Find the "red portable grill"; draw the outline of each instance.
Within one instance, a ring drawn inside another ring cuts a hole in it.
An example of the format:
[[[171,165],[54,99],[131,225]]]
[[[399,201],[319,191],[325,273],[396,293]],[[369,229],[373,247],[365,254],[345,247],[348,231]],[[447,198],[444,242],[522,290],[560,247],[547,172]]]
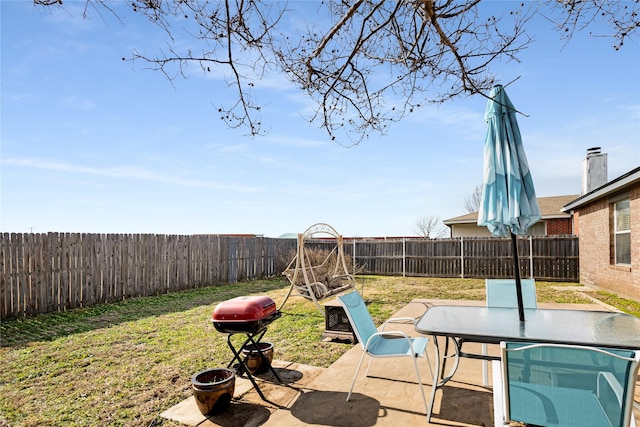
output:
[[[241,333],[254,334],[264,329],[274,320],[281,316],[280,312],[276,309],[276,303],[270,298],[266,296],[242,296],[228,300],[217,305],[214,310],[212,316],[212,321],[216,330],[223,333],[234,334]]]
[[[241,375],[245,373],[262,399],[268,401],[260,389],[246,365],[246,357],[242,357],[240,352],[234,346],[230,337],[235,334],[245,334],[247,337],[240,349],[245,348],[255,348],[266,365],[280,383],[283,383],[278,374],[273,368],[258,344],[267,331],[267,327],[271,322],[280,317],[281,313],[277,310],[275,302],[267,296],[242,296],[225,301],[217,305],[214,309],[211,320],[217,331],[228,334],[227,343],[234,356],[227,366],[229,368],[237,361],[237,373]]]

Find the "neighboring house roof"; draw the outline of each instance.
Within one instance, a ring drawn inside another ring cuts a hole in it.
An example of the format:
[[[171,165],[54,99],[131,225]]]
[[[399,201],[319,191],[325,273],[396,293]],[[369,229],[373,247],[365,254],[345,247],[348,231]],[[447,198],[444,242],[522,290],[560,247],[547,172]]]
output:
[[[595,189],[569,202],[562,207],[562,212],[567,212],[575,209],[618,191],[622,190],[636,183],[640,182],[640,166],[598,188]]]
[[[580,195],[565,195],[563,196],[541,197],[537,198],[538,203],[541,213],[542,220],[562,218],[569,218],[571,217],[570,213],[562,212],[561,208],[570,202],[576,199]],[[444,220],[443,222],[445,225],[462,224],[477,223],[478,212],[473,212],[464,215]]]
[[[296,233],[285,233],[281,235],[277,238],[286,239],[284,238],[291,239],[297,239],[298,234]]]

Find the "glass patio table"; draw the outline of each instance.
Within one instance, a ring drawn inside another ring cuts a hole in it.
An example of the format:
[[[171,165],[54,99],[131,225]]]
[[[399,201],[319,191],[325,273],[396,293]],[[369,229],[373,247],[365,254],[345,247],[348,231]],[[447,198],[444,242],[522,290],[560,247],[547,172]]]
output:
[[[431,399],[427,418],[430,419],[436,391],[452,378],[458,366],[460,356],[481,359],[497,359],[496,357],[461,352],[463,343],[468,342],[490,344],[498,344],[502,341],[510,341],[569,344],[611,348],[640,349],[640,318],[625,313],[602,311],[547,309],[525,309],[525,322],[520,322],[517,309],[511,308],[476,306],[434,306],[429,308],[415,325],[415,329],[418,333],[432,336],[436,349],[436,356]],[[445,362],[448,357],[454,357],[453,366],[447,375],[444,375]],[[438,337],[446,338],[444,354],[440,355]],[[454,354],[448,355],[449,339],[454,342]]]

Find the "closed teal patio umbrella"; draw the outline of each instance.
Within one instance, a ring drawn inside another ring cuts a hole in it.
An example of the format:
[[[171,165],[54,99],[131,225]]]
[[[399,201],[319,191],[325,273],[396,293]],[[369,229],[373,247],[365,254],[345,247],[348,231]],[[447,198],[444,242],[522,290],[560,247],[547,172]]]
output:
[[[529,169],[516,116],[516,110],[501,85],[496,85],[491,91],[485,114],[485,120],[488,126],[484,150],[484,173],[481,203],[478,218],[478,225],[487,227],[493,236],[511,237],[513,251],[514,269],[520,321],[524,321],[524,312],[522,300],[521,281],[516,239],[516,235],[522,235],[541,218],[532,178]]]

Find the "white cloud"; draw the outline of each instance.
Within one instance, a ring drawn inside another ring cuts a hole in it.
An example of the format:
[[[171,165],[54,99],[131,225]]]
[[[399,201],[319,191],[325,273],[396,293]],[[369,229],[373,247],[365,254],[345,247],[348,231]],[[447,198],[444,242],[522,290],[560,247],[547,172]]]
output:
[[[2,161],[3,165],[61,172],[81,174],[123,179],[133,179],[163,183],[180,186],[189,187],[199,187],[220,190],[225,190],[237,192],[253,192],[257,190],[254,187],[241,185],[187,178],[168,174],[167,172],[158,172],[141,168],[126,166],[121,166],[102,168],[81,166],[65,163],[29,158],[9,158]]]
[[[64,98],[61,102],[62,106],[74,109],[86,110],[90,110],[94,108],[95,104],[91,100],[79,97],[80,96],[69,96]]]

